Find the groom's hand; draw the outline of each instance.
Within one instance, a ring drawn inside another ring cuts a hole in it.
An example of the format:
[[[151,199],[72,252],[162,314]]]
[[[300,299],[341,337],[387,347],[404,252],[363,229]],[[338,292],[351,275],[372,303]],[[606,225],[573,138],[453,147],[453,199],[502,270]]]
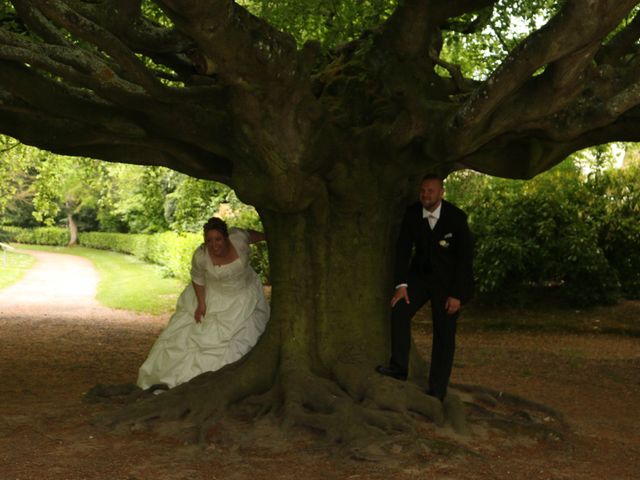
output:
[[[458,299],[454,297],[448,297],[445,304],[445,309],[447,313],[447,314],[452,315],[459,311],[461,306],[461,301]]]
[[[403,286],[401,286],[396,289],[391,301],[391,305],[392,309],[396,305],[398,301],[403,300],[408,304],[410,303],[407,287]]]

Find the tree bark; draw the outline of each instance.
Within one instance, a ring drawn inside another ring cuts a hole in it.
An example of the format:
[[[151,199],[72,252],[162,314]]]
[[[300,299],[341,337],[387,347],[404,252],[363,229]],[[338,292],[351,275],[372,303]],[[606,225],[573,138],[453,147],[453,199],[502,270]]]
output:
[[[68,245],[69,247],[77,245],[78,235],[78,229],[77,224],[74,217],[72,213],[67,213],[67,222],[69,233],[69,241]]]

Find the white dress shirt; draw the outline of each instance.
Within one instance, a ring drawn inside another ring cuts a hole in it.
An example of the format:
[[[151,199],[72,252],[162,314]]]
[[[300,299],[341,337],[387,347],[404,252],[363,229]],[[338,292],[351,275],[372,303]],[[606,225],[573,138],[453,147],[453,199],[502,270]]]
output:
[[[422,212],[423,214],[423,218],[427,218],[431,229],[433,230],[434,229],[436,224],[439,219],[441,210],[442,203],[439,203],[439,204],[433,212],[428,211],[427,209],[423,208]]]

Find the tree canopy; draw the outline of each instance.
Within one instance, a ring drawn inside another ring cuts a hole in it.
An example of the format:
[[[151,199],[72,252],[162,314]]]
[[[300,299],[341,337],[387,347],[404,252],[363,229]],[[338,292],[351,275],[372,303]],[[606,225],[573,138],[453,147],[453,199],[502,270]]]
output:
[[[614,140],[636,140],[636,56],[639,20],[635,16],[636,1],[561,1],[547,0],[417,1],[325,2],[223,1],[13,1],[1,4],[0,130],[33,145],[61,153],[137,163],[166,165],[202,178],[213,178],[229,183],[254,199],[269,184],[271,202],[283,209],[299,208],[344,161],[335,151],[344,136],[393,144],[394,148],[412,150],[411,158],[387,158],[388,167],[405,174],[437,164],[448,171],[464,166],[502,176],[529,177],[551,166],[577,149]],[[306,187],[273,199],[281,168]],[[260,174],[262,187],[258,189],[248,177]]]

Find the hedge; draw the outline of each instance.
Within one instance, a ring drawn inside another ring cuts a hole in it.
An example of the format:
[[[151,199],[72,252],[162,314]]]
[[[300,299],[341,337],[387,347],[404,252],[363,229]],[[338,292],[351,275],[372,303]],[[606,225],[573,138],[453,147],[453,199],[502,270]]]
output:
[[[98,249],[109,250],[133,255],[142,260],[162,266],[168,275],[187,281],[190,277],[191,259],[193,252],[202,241],[202,236],[198,234],[186,233],[165,232],[156,234],[133,234],[98,232],[85,232],[79,234],[79,244],[83,246]]]
[[[30,229],[7,226],[1,226],[0,237],[3,241],[40,245],[65,246],[69,244],[70,237],[68,229],[57,227],[42,227]]]
[[[113,251],[132,255],[144,261],[160,265],[168,276],[172,276],[188,282],[190,278],[191,258],[194,251],[202,242],[202,234],[188,233],[177,233],[169,231],[155,234],[133,234],[98,232],[81,232],[78,236],[78,243],[83,246],[91,248]],[[0,229],[0,237],[6,241],[29,244],[60,246],[67,246],[69,241],[69,234],[67,229],[59,227],[48,227],[29,229],[5,226]],[[264,283],[268,282],[268,263],[266,245],[252,246],[251,262]]]

